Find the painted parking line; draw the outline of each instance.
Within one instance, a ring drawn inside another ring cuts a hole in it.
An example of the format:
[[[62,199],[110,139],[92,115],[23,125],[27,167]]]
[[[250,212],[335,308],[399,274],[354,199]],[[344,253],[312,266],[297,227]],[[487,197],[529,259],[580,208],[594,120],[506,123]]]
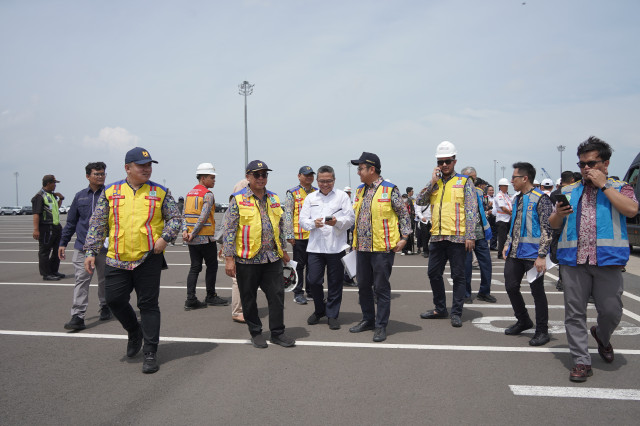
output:
[[[322,347],[364,348],[377,349],[394,349],[417,350],[479,352],[515,352],[538,353],[569,353],[568,348],[559,348],[525,347],[456,345],[433,345],[411,344],[370,343],[324,341],[314,341],[296,340],[296,346]],[[74,332],[50,332],[7,330],[0,330],[0,335],[6,335],[36,337],[88,338],[99,339],[115,339],[124,340],[129,339],[127,335],[82,333]],[[206,343],[219,344],[251,344],[249,339],[227,339],[180,337],[160,337],[160,341],[167,342]],[[616,349],[616,354],[633,355],[640,355],[640,350],[630,349]],[[598,349],[591,349],[590,353],[596,354]]]
[[[576,398],[602,399],[619,400],[625,400],[640,401],[640,390],[634,389],[595,388],[573,387],[534,386],[508,385],[514,395],[521,396],[555,397]]]

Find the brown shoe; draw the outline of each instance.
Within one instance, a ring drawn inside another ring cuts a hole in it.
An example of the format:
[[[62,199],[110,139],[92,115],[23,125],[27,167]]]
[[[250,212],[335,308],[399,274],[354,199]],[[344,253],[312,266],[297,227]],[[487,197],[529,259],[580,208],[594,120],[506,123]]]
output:
[[[232,315],[232,320],[235,322],[242,323],[246,323],[246,322],[244,318],[243,314],[238,314],[240,315]]]
[[[590,330],[591,334],[597,342],[598,346],[598,352],[601,357],[605,362],[610,363],[614,362],[614,352],[611,344],[604,346],[601,341],[598,337],[596,333],[596,326],[592,326]]]
[[[570,370],[570,380],[574,382],[586,382],[587,378],[592,376],[593,374],[591,367],[591,365],[577,364]]]

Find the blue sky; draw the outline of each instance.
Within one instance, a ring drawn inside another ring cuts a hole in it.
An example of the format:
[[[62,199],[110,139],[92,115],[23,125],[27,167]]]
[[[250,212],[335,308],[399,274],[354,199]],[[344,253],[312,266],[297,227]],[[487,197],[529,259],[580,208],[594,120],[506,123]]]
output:
[[[0,142],[1,204],[15,204],[15,171],[19,173],[19,204],[28,204],[44,174],[53,173],[61,182],[58,189],[69,198],[86,184],[83,167],[90,161],[106,161],[109,181],[122,179],[124,153],[132,146],[145,146],[160,164],[154,166],[153,179],[168,186],[177,198],[195,185],[195,167],[201,162],[212,162],[218,171],[215,195],[221,202],[244,173],[244,104],[237,87],[244,79],[256,85],[249,99],[249,159],[262,159],[272,168],[268,188],[280,193],[295,185],[299,166],[331,164],[337,171],[337,187],[349,184],[347,161],[368,150],[380,155],[383,175],[401,187],[423,187],[434,165],[435,146],[444,139],[458,146],[458,171],[468,164],[477,167],[479,176],[493,182],[494,159],[509,177],[513,161],[529,161],[558,178],[560,165],[559,144],[568,146],[563,156],[564,168],[576,169],[575,148],[591,134],[608,141],[615,150],[609,174],[623,175],[640,148],[640,95],[639,2],[634,0],[600,1],[531,0],[526,2],[509,0],[337,1],[110,1],[0,1]],[[352,187],[360,181],[351,167]]]

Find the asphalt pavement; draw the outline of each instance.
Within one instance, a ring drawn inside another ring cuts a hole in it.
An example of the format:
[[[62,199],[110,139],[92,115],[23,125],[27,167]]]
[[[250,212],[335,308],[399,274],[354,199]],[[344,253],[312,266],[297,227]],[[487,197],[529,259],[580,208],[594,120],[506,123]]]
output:
[[[392,277],[392,299],[388,338],[384,343],[372,343],[373,332],[350,334],[348,328],[362,319],[355,288],[345,287],[339,330],[329,330],[326,319],[311,327],[305,323],[314,306],[294,304],[292,293],[286,293],[285,318],[288,333],[298,340],[294,349],[271,345],[266,349],[253,348],[246,325],[232,322],[230,306],[183,311],[189,258],[187,248],[179,244],[165,251],[169,269],[162,273],[160,304],[162,314],[161,341],[158,353],[161,371],[152,375],[141,374],[142,357],[126,358],[126,333],[116,320],[98,321],[97,285],[92,283],[86,330],[71,333],[62,327],[69,320],[74,281],[71,260],[63,261],[60,271],[70,276],[58,282],[43,282],[37,268],[37,243],[32,238],[31,216],[3,216],[0,224],[0,425],[37,424],[59,425],[93,424],[263,424],[350,425],[393,424],[636,424],[640,413],[640,252],[636,247],[625,274],[624,315],[612,341],[616,355],[613,364],[606,364],[598,355],[596,342],[589,338],[594,374],[585,384],[570,383],[568,376],[572,366],[563,325],[563,295],[555,289],[556,268],[545,275],[552,341],[537,349],[528,345],[532,332],[517,336],[505,336],[503,330],[515,320],[503,285],[503,262],[494,258],[492,293],[498,300],[495,304],[478,301],[465,305],[462,328],[453,328],[448,320],[422,320],[418,314],[433,307],[425,257],[396,255]],[[220,263],[216,286],[220,296],[231,298],[231,282]],[[268,313],[262,292],[258,300],[265,331],[268,338]],[[525,282],[522,292],[534,318],[533,301]],[[198,283],[198,297],[204,298],[204,270]],[[597,310],[591,304],[587,321],[594,324]],[[474,270],[473,288],[477,292],[480,271]],[[451,301],[451,283],[447,284],[449,306]]]

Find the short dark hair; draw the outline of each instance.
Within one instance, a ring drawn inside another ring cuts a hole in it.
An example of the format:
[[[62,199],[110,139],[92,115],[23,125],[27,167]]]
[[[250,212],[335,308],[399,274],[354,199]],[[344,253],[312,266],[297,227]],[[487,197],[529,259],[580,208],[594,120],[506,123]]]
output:
[[[593,151],[597,151],[600,158],[604,161],[609,160],[611,156],[613,151],[610,145],[604,141],[594,136],[590,136],[587,140],[583,142],[578,146],[577,153],[578,157],[589,152]]]
[[[535,167],[531,164],[527,162],[517,162],[512,165],[513,169],[518,169],[519,172],[522,173],[529,178],[529,181],[533,184],[536,175],[536,171]]]
[[[326,165],[322,165],[324,166],[319,167],[317,171],[318,176],[321,173],[331,173],[334,179],[335,179],[335,174],[334,169],[330,166]]]
[[[92,163],[88,163],[86,167],[85,166],[86,175],[91,175],[92,170],[106,170],[107,165],[103,162],[90,162]]]
[[[577,182],[581,180],[582,178],[582,176],[580,172],[573,172],[574,176],[574,181]]]
[[[571,184],[574,180],[575,182],[574,172],[570,171],[565,171],[561,173],[561,183],[564,184]]]
[[[413,191],[413,187],[407,187],[406,190],[407,195],[409,192]]]

